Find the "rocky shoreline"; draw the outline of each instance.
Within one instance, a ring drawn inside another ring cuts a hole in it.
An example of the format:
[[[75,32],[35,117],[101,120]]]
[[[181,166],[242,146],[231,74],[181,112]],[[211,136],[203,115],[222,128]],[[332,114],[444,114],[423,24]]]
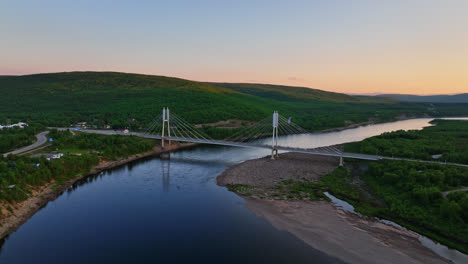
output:
[[[335,207],[331,202],[291,198],[279,196],[275,186],[286,180],[303,180],[315,182],[338,167],[338,158],[315,156],[297,153],[285,153],[280,155],[279,159],[272,161],[268,157],[244,162],[233,166],[218,176],[217,181],[218,185],[230,187],[235,186],[249,186],[244,193],[244,189],[234,189],[237,193],[245,198],[247,202],[246,206],[256,215],[265,219],[278,229],[288,231],[314,248],[349,263],[451,263],[420,244],[418,234],[405,229],[384,224],[375,220],[351,214]]]
[[[10,234],[14,232],[31,217],[49,202],[54,200],[57,198],[72,185],[78,181],[87,177],[98,174],[103,171],[117,167],[131,162],[137,160],[152,156],[156,156],[166,152],[170,152],[194,146],[195,144],[188,143],[190,144],[176,144],[167,146],[163,149],[158,145],[153,148],[153,150],[145,153],[136,154],[131,156],[114,161],[105,161],[100,163],[87,173],[82,175],[78,175],[74,178],[69,180],[60,186],[54,186],[54,181],[32,192],[32,196],[28,199],[15,204],[15,208],[8,216],[0,218],[0,239],[3,239]],[[9,212],[3,209],[4,214]]]

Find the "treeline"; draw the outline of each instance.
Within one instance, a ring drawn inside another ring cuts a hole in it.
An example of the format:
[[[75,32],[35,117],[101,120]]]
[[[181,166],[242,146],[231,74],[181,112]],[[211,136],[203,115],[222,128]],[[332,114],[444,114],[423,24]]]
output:
[[[134,154],[150,151],[155,144],[155,141],[138,138],[133,136],[113,135],[103,135],[80,133],[73,135],[68,131],[63,131],[51,130],[48,136],[53,139],[53,144],[44,151],[56,150],[65,154],[62,158],[58,159],[48,160],[44,157],[33,158],[26,156],[22,156],[10,155],[6,158],[0,157],[0,201],[20,201],[28,198],[31,194],[32,189],[37,186],[41,186],[54,180],[58,184],[74,177],[78,174],[87,172],[101,160],[113,160],[123,157],[127,157]],[[79,153],[81,155],[66,155]]]
[[[82,133],[78,132],[74,135],[69,131],[63,131],[51,130],[49,134],[49,138],[53,138],[53,142],[51,148],[63,152],[77,151],[81,153],[96,153],[106,160],[114,160],[121,157],[126,157],[135,154],[150,151],[155,144],[156,141],[139,138],[134,136],[114,135],[103,135],[88,133]]]
[[[465,253],[468,252],[468,196],[463,193],[453,193],[444,198],[442,192],[462,186],[468,186],[468,169],[451,166],[399,161],[380,161],[372,164],[362,177],[375,195],[384,200],[384,205],[373,213],[378,216],[396,221],[400,223],[414,228],[449,245],[462,249]]]
[[[393,157],[400,157],[416,159],[445,161],[450,162],[468,164],[468,121],[458,120],[433,120],[435,126],[427,127],[419,131],[399,131],[387,133],[374,137],[368,138],[360,142],[349,143],[345,145],[345,151],[352,152],[356,152]],[[442,155],[435,160],[432,155]]]
[[[468,254],[468,193],[459,191],[453,192],[444,197],[443,192],[456,189],[468,185],[468,169],[454,166],[412,162],[406,161],[397,161],[384,160],[370,163],[368,168],[365,172],[361,171],[362,163],[350,164],[349,167],[355,169],[339,168],[321,179],[320,183],[328,188],[328,191],[338,198],[346,200],[354,206],[356,211],[362,214],[392,221],[463,252]],[[360,177],[359,184],[356,184],[356,177]]]
[[[0,119],[4,117],[19,118],[23,120],[37,120],[48,126],[67,126],[83,121],[92,126],[118,128],[129,127],[133,129],[146,128],[161,111],[163,107],[167,107],[191,124],[208,123],[231,119],[237,119],[249,121],[257,121],[271,115],[274,110],[278,110],[280,114],[287,117],[292,116],[294,122],[311,131],[344,126],[348,124],[364,122],[372,118],[382,121],[393,120],[397,115],[424,116],[468,115],[468,104],[445,104],[407,103],[367,99],[363,100],[354,97],[311,89],[262,85],[249,86],[240,88],[235,85],[199,83],[175,78],[119,73],[76,72],[70,73],[43,74],[24,76],[8,76],[0,78],[3,95],[0,99]]]
[[[0,129],[0,153],[5,153],[21,147],[26,146],[31,144],[36,141],[35,135],[40,132],[45,130],[45,127],[39,124],[34,123],[22,128],[16,127],[10,128],[6,128]]]
[[[98,164],[100,158],[95,154],[85,154],[81,156],[64,156],[63,158],[49,161],[45,157],[31,158],[27,156],[19,156],[11,155],[6,158],[0,157],[0,201],[4,201],[11,202],[24,200],[31,196],[31,190],[37,186],[41,186],[54,180],[57,182],[62,182],[75,176],[79,173],[83,173],[87,171],[94,165]]]

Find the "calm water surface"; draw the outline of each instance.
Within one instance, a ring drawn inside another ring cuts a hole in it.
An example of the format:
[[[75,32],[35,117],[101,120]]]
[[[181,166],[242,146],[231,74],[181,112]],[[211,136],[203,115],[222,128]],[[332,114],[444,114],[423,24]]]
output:
[[[57,199],[50,203],[5,240],[0,250],[0,263],[85,263],[154,262],[167,263],[182,262],[199,263],[342,263],[336,259],[310,247],[287,232],[277,230],[262,218],[256,216],[247,209],[243,199],[216,184],[216,176],[232,165],[245,160],[268,155],[268,150],[207,146],[200,146],[193,149],[172,153],[170,158],[153,158],[135,162],[100,174],[77,183]],[[401,129],[419,129],[429,125],[430,119],[417,119],[363,127],[337,132],[283,138],[284,143],[292,146],[317,147],[359,140],[385,132]]]

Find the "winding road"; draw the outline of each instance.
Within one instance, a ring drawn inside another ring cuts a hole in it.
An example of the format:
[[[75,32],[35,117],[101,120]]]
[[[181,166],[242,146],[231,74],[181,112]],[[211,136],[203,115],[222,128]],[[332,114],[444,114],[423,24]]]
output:
[[[50,132],[48,131],[44,131],[36,135],[36,137],[37,141],[34,143],[28,146],[23,147],[10,152],[4,153],[3,156],[5,157],[9,155],[10,154],[20,154],[34,149],[46,143],[47,141],[47,134]]]

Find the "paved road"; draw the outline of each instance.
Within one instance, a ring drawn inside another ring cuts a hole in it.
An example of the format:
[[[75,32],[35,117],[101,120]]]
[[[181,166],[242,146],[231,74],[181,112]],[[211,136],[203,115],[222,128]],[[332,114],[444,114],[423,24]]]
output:
[[[59,131],[63,131],[68,130],[74,135],[76,131],[82,132],[85,133],[91,133],[109,135],[119,134],[122,135],[129,135],[132,133],[125,134],[121,132],[117,132],[114,130],[103,130],[87,129],[83,129],[75,130],[75,128],[54,128],[50,127],[50,129],[56,129]],[[136,134],[138,134],[137,132]]]
[[[443,192],[442,194],[444,198],[450,193],[458,191],[468,191],[468,187],[460,187],[460,188],[449,191]]]
[[[36,135],[36,137],[37,141],[34,143],[28,146],[20,148],[10,152],[3,154],[4,158],[5,157],[10,154],[19,154],[24,152],[29,151],[38,147],[46,143],[47,141],[47,135],[49,132],[50,131],[45,131]]]

